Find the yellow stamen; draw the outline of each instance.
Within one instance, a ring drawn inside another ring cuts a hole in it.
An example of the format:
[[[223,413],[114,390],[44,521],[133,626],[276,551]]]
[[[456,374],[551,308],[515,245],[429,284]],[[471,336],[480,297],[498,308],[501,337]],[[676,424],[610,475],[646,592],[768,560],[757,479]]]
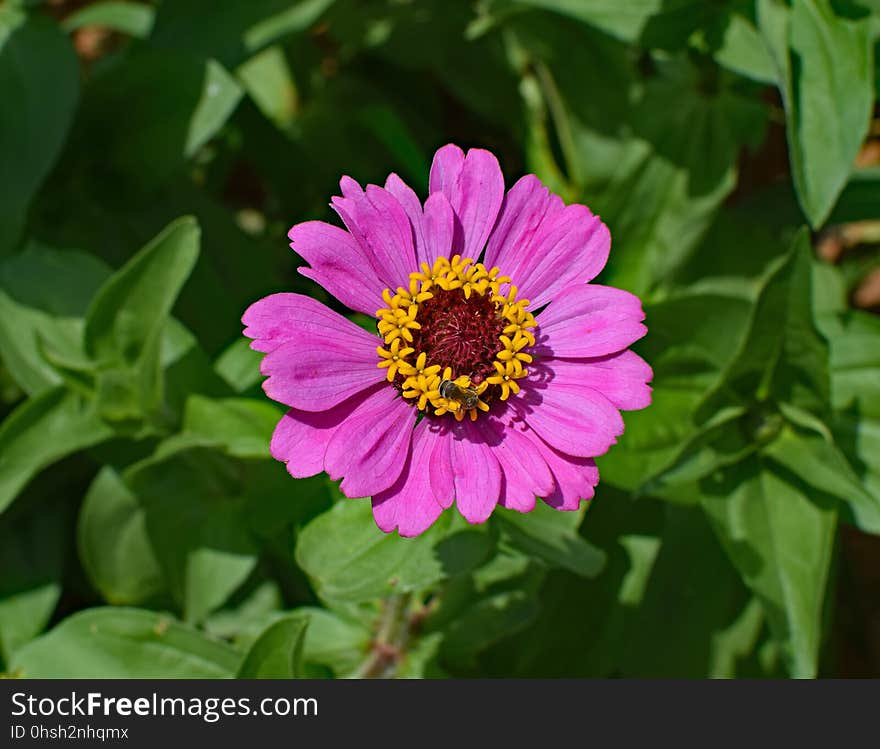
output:
[[[459,422],[467,416],[474,421],[480,412],[488,412],[491,406],[481,398],[488,393],[504,402],[521,391],[517,381],[529,374],[523,365],[532,362],[533,358],[525,349],[535,345],[534,329],[537,324],[533,315],[527,310],[528,300],[517,298],[518,290],[497,266],[490,269],[470,259],[455,255],[450,259],[438,258],[431,267],[426,263],[420,264],[420,270],[410,274],[407,287],[397,287],[395,294],[388,288],[381,293],[385,306],[377,311],[378,330],[387,348],[377,347],[380,360],[376,366],[387,369],[387,381],[394,382],[400,374],[404,379],[400,385],[403,397],[411,400],[418,409],[437,416],[452,414]],[[468,373],[457,374],[448,366],[441,371],[441,366],[428,361],[426,351],[415,351],[413,331],[422,329],[417,317],[420,305],[434,297],[434,287],[446,291],[461,289],[466,299],[475,294],[489,297],[495,306],[496,314],[505,323],[498,341],[498,350],[492,363],[496,372],[477,385],[473,384]],[[470,399],[440,396],[440,382],[450,380],[460,388],[471,391]],[[476,404],[466,409],[460,401],[473,403],[473,391],[477,393]]]

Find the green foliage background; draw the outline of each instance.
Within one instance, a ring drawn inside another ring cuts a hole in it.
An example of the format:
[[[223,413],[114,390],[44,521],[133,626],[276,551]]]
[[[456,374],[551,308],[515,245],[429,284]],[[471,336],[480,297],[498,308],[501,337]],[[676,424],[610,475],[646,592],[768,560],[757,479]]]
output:
[[[880,530],[880,318],[851,304],[852,291],[879,265],[880,159],[854,169],[874,114],[880,4],[874,0],[290,0],[123,2],[0,1],[0,666],[15,677],[567,676],[799,676],[877,673],[880,645],[866,640],[880,595],[860,582]],[[500,509],[485,526],[471,527],[450,511],[421,538],[406,540],[377,531],[367,501],[344,501],[326,476],[294,482],[266,449],[281,409],[262,395],[256,356],[240,336],[240,315],[248,304],[271,291],[296,290],[336,304],[298,274],[284,234],[297,220],[331,217],[327,202],[341,173],[377,182],[393,169],[424,194],[431,153],[449,140],[496,151],[510,180],[531,170],[569,201],[583,201],[604,217],[614,235],[611,262],[599,280],[635,291],[645,300],[650,333],[636,348],[655,367],[654,405],[626,416],[626,436],[599,463],[603,479],[588,512],[520,515]],[[819,260],[813,248],[845,227],[860,229],[835,264]]]

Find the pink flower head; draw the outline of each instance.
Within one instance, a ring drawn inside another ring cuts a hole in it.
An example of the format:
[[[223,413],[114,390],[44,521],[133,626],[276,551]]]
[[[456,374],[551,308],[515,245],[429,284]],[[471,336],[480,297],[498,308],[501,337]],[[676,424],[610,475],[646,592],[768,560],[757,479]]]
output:
[[[522,177],[507,192],[497,159],[485,149],[462,150],[451,143],[435,153],[425,204],[396,174],[389,175],[384,188],[343,178],[332,204],[347,230],[317,220],[297,224],[288,232],[292,248],[310,265],[299,269],[348,307],[377,318],[377,337],[308,296],[280,292],[254,303],[242,317],[254,349],[265,353],[261,368],[266,395],[290,408],[273,433],[271,452],[297,479],[326,471],[347,497],[371,497],[375,520],[382,530],[410,537],[424,532],[453,501],[469,523],[484,523],[497,504],[523,512],[534,509],[536,495],[556,510],[574,510],[593,495],[599,475],[593,458],[606,452],[625,428],[619,410],[640,409],[650,404],[651,368],[627,347],[646,333],[640,300],[626,291],[589,283],[604,267],[611,247],[609,229],[583,205],[566,205],[533,175]]]

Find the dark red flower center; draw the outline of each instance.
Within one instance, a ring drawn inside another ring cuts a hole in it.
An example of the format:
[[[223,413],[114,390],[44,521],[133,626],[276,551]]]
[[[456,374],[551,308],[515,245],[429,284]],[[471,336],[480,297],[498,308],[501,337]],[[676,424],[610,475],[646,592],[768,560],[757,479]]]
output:
[[[474,384],[478,384],[495,372],[492,362],[503,346],[498,340],[508,322],[497,312],[497,306],[488,295],[473,293],[467,299],[462,289],[443,290],[435,286],[433,297],[421,303],[417,318],[422,328],[413,331],[413,341],[410,345],[417,351],[426,353],[428,362],[452,369],[456,376],[468,375]]]

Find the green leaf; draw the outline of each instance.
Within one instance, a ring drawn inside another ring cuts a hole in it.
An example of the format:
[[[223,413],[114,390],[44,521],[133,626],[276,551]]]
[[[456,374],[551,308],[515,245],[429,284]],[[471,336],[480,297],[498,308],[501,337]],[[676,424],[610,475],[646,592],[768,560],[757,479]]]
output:
[[[310,619],[301,615],[293,615],[276,621],[265,629],[249,650],[237,674],[237,678],[248,679],[285,679],[302,677],[302,653],[305,636]]]
[[[873,76],[873,43],[870,19],[846,19],[835,15],[830,0],[805,0],[793,3],[790,11],[774,0],[760,0],[758,7],[759,26],[776,64],[777,81],[786,111],[786,123],[792,170],[799,201],[812,226],[818,228],[825,222],[847,180],[855,158],[868,130],[874,97]]]
[[[109,607],[84,610],[66,619],[48,633],[31,642],[15,653],[10,666],[12,672],[25,678],[231,678],[237,672],[242,656],[229,646],[211,639],[163,614],[137,609]]]
[[[748,434],[745,427],[744,408],[730,407],[716,413],[710,421],[703,425],[688,439],[684,442],[672,461],[648,479],[639,490],[641,494],[650,494],[670,499],[685,485],[698,481],[719,469],[739,462],[757,449],[757,445],[749,441],[753,434]]]
[[[860,528],[873,533],[880,533],[880,518],[872,509],[880,499],[880,352],[880,320],[876,316],[860,312],[851,312],[837,333],[831,337],[832,395],[836,411],[833,426],[835,439],[861,480],[864,487],[874,498],[874,505],[852,503],[851,509]]]
[[[283,415],[282,411],[272,403],[242,398],[212,399],[193,394],[187,401],[183,424],[183,432],[221,443],[230,455],[245,458],[269,458],[269,443],[276,426]]]
[[[525,627],[536,618],[539,608],[537,600],[525,590],[515,589],[478,597],[443,630],[442,653],[443,660],[461,667],[467,667],[472,664],[477,654],[499,640]]]
[[[641,35],[649,19],[666,5],[663,0],[514,0],[510,3],[493,3],[493,6],[503,8],[508,4],[547,9],[594,26],[614,36],[627,41],[634,41]]]
[[[88,26],[99,26],[142,39],[148,38],[153,25],[155,10],[148,5],[138,2],[130,2],[109,0],[84,7],[67,16],[62,23],[62,27],[65,31],[70,32]]]
[[[200,231],[194,219],[187,217],[173,222],[135,255],[102,286],[93,300],[88,311],[85,335],[85,346],[87,354],[101,364],[121,363],[132,364],[139,362],[144,352],[161,331],[181,290],[198,259]]]
[[[338,613],[319,608],[307,607],[296,610],[309,616],[310,623],[305,635],[303,660],[308,663],[329,667],[337,677],[345,677],[354,672],[360,662],[364,659],[371,640],[371,632],[362,624]]]
[[[765,117],[763,107],[732,89],[715,85],[710,93],[702,71],[680,57],[657,62],[655,74],[643,81],[636,77],[629,61],[630,49],[591,30],[544,15],[511,19],[523,60],[523,74],[536,69],[535,83],[552,119],[565,170],[572,185],[571,198],[589,205],[614,230],[614,249],[601,280],[642,295],[671,283],[673,275],[683,266],[710,226],[717,210],[736,183],[736,162],[744,143],[759,144]],[[555,176],[530,162],[540,178]]]
[[[262,19],[246,30],[243,36],[244,43],[247,48],[253,50],[275,41],[289,34],[304,31],[319,20],[321,16],[336,0],[302,0],[279,11]]]
[[[46,356],[49,352],[56,361],[81,362],[85,360],[82,344],[84,318],[91,298],[110,273],[110,269],[94,256],[70,250],[60,251],[30,241],[23,251],[4,260],[0,265],[0,355],[13,377],[26,392],[33,395],[63,381]]]
[[[102,286],[92,301],[87,314],[84,342],[86,354],[98,365],[97,400],[103,417],[113,423],[136,422],[144,416],[157,415],[161,408],[162,396],[161,353],[162,336],[172,308],[198,257],[199,247],[199,227],[192,218],[182,218],[172,223],[133,257]]]
[[[644,593],[627,621],[621,667],[623,674],[643,677],[664,676],[703,678],[711,674],[715,661],[720,657],[716,637],[737,621],[749,597],[735,569],[719,546],[701,508],[667,505],[659,550],[644,583]],[[670,611],[688,612],[684,617],[670,617]]]
[[[748,329],[720,383],[707,397],[702,410],[704,414],[712,414],[712,405],[732,396],[747,405],[773,400],[788,403],[819,413],[827,410],[830,394],[827,363],[828,355],[827,343],[817,330],[813,319],[811,261],[812,254],[806,228],[796,236],[790,252],[775,265],[763,282],[751,316]]]
[[[239,339],[225,349],[217,359],[214,366],[215,370],[226,383],[238,393],[242,393],[256,386],[262,379],[259,367],[263,354],[251,349],[246,339]]]
[[[56,386],[24,402],[0,424],[0,512],[3,512],[35,474],[63,457],[106,440],[112,435],[112,431],[98,417],[92,404],[87,403],[78,395]]]
[[[811,678],[817,675],[822,615],[832,556],[837,515],[835,509],[805,496],[799,488],[780,477],[758,459],[753,459],[715,480],[707,489],[703,504],[724,547],[746,583],[761,600],[773,635],[783,645],[783,651],[791,676]]]
[[[244,513],[250,486],[248,474],[235,462],[208,448],[195,446],[176,448],[167,443],[165,451],[130,468],[124,474],[125,482],[145,511],[147,529],[154,552],[162,568],[171,593],[182,607],[186,621],[197,622],[223,603],[244,581],[256,565],[257,551],[248,529]]]
[[[494,515],[508,536],[513,547],[554,567],[558,567],[569,570],[583,577],[595,577],[603,570],[606,555],[583,538],[576,532],[584,513],[569,513],[557,511],[538,501],[533,512],[524,514],[499,508]]]
[[[738,13],[730,13],[726,23],[722,44],[713,54],[715,60],[721,65],[735,72],[762,83],[773,84],[777,81],[775,67],[761,35],[753,23]]]
[[[853,469],[825,426],[806,428],[790,425],[781,432],[777,438],[763,449],[763,454],[800,478],[804,482],[819,491],[836,497],[849,504],[860,526],[873,532],[880,532],[880,496],[874,496],[864,487]]]
[[[91,582],[109,604],[130,605],[147,602],[162,593],[166,587],[162,570],[153,548],[148,532],[146,514],[135,496],[115,470],[106,465],[94,479],[87,493],[79,514],[77,534],[80,561]]]
[[[191,156],[222,128],[237,106],[243,94],[243,90],[234,77],[216,60],[207,60],[202,92],[189,123],[189,127],[184,147],[184,156]]]
[[[276,45],[263,50],[246,61],[236,69],[236,75],[253,101],[264,115],[283,131],[288,131],[292,126],[297,115],[299,107],[299,95],[293,75],[282,48]]]
[[[646,307],[651,334],[638,344],[638,351],[651,365],[654,371],[652,403],[650,408],[626,414],[626,431],[614,449],[597,459],[603,481],[625,489],[637,490],[649,480],[670,467],[690,440],[697,438],[698,428],[693,416],[707,389],[714,384],[734,353],[729,342],[740,337],[748,321],[749,306],[743,299],[717,294],[689,294]]]
[[[16,245],[26,218],[29,204],[58,157],[72,120],[78,97],[79,76],[77,59],[69,41],[52,21],[36,14],[27,18],[16,10],[1,8],[0,13],[0,89],[7,104],[0,112],[0,257],[8,253]],[[32,95],[51,90],[52,96]]]
[[[14,652],[42,631],[54,611],[62,592],[62,577],[65,553],[68,514],[48,497],[42,497],[43,504],[13,518],[13,513],[7,513],[0,521],[0,567],[3,571],[0,581],[0,655],[7,664]]]
[[[369,501],[345,499],[307,525],[298,538],[296,548],[296,561],[311,578],[321,596],[332,601],[359,602],[378,599],[394,593],[408,592],[426,588],[453,574],[461,574],[484,560],[491,547],[491,540],[483,530],[464,529],[446,513],[427,532],[415,538],[405,538],[383,533],[375,526]]]

